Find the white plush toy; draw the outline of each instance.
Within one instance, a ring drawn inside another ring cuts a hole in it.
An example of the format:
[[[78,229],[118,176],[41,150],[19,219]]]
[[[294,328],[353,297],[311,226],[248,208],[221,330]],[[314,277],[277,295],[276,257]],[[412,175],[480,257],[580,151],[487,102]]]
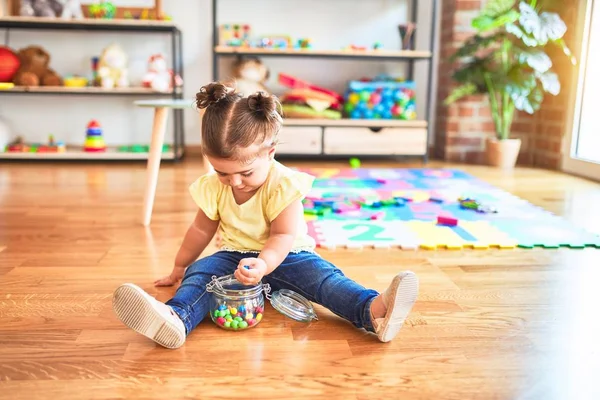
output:
[[[101,85],[104,88],[129,87],[128,69],[127,65],[128,61],[127,55],[119,45],[115,44],[112,44],[105,48],[100,57],[98,67],[98,75],[100,79]]]
[[[173,90],[173,71],[168,68],[166,60],[162,54],[154,54],[149,58],[148,65],[148,70],[143,79],[142,84],[144,87],[151,88],[154,90],[162,92],[169,92]],[[184,83],[178,74],[175,78],[175,85],[180,86]]]
[[[80,0],[60,0],[63,4],[63,10],[60,18],[66,19],[70,19],[74,18],[79,19],[85,18],[84,17]]]

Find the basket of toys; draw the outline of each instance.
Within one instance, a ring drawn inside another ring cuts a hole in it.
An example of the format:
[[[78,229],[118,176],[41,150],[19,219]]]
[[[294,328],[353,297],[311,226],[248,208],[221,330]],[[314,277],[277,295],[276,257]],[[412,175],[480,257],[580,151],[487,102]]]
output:
[[[414,120],[417,118],[416,111],[415,81],[400,81],[379,77],[369,81],[349,81],[347,89],[344,98],[344,112],[347,117],[353,119],[389,119]]]

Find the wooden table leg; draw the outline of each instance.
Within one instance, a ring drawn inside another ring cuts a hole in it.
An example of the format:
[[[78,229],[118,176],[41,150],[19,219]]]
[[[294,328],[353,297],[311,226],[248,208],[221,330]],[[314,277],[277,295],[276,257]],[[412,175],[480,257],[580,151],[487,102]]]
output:
[[[162,107],[156,107],[155,110],[150,149],[147,165],[147,178],[144,198],[142,222],[145,227],[150,224],[156,190],[164,140],[168,115],[168,108]]]

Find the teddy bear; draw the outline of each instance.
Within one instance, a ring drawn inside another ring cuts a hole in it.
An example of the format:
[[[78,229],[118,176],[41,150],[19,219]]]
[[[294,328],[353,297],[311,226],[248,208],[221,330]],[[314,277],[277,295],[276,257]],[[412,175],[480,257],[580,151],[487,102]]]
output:
[[[62,78],[53,70],[49,68],[50,56],[41,46],[29,46],[20,50],[18,54],[20,61],[20,66],[13,78],[13,83],[18,86],[63,86]]]
[[[233,65],[233,76],[236,82],[236,91],[244,96],[248,96],[260,91],[268,93],[270,91],[266,88],[265,83],[269,77],[269,69],[257,58],[252,57],[250,58],[239,58]]]
[[[128,57],[122,48],[117,44],[111,44],[103,50],[98,63],[98,77],[101,87],[108,89],[119,87],[129,87],[128,65]]]
[[[55,17],[59,15],[63,12],[63,0],[21,0],[20,5],[20,15],[27,17]]]
[[[169,92],[173,90],[173,73],[172,69],[169,69],[165,58],[162,54],[154,54],[150,56],[148,63],[148,71],[144,76],[142,82],[143,87],[151,88],[156,91],[163,92]],[[175,77],[175,86],[178,87],[183,84],[182,78],[177,74]]]

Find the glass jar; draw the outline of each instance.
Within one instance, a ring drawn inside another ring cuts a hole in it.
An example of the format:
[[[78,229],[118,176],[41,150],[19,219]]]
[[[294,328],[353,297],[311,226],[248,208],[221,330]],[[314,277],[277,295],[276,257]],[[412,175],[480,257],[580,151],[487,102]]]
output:
[[[261,282],[254,286],[247,286],[238,281],[234,275],[228,275],[218,278],[213,276],[211,281],[207,286],[207,290],[210,294],[209,311],[211,319],[215,324],[223,329],[237,331],[250,329],[258,325],[263,318],[265,310],[265,297],[269,299],[274,309],[292,319],[302,322],[310,322],[318,319],[316,314],[310,302],[300,295],[287,289],[283,289],[270,295],[270,286]]]
[[[254,327],[262,320],[264,312],[264,304],[263,285],[259,284],[255,286],[246,286],[241,283],[232,275],[228,275],[220,278],[213,277],[212,281],[207,287],[207,291],[211,292],[209,310],[212,321],[220,327],[229,330],[242,330]]]

